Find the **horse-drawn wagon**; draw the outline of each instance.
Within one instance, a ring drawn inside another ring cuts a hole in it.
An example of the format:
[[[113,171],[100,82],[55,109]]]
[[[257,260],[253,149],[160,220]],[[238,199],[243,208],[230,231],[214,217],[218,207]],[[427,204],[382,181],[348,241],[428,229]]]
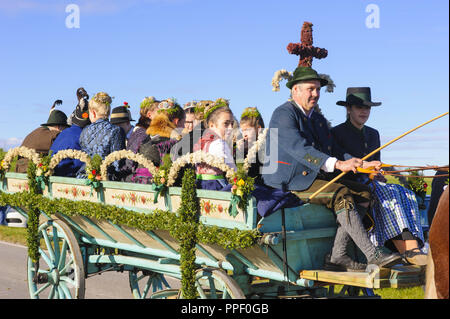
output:
[[[417,286],[423,284],[423,269],[415,266],[397,266],[387,269],[369,265],[365,273],[321,271],[325,254],[331,250],[336,229],[335,219],[331,211],[321,206],[308,204],[276,211],[265,217],[259,216],[255,197],[249,198],[245,209],[237,208],[237,214],[230,214],[233,193],[198,189],[184,196],[184,187],[168,187],[163,191],[151,185],[98,180],[95,187],[84,179],[48,176],[39,195],[31,191],[37,176],[6,172],[1,183],[0,204],[8,204],[29,219],[29,227],[34,226],[36,231],[29,231],[29,246],[40,240],[42,244],[34,248],[38,255],[29,247],[28,267],[28,285],[31,298],[84,298],[85,280],[94,275],[109,271],[128,272],[131,292],[135,298],[184,298],[182,289],[170,287],[167,277],[184,280],[186,268],[195,267],[195,291],[200,298],[281,298],[356,296],[361,290],[364,296],[373,296],[372,288]],[[195,234],[179,220],[180,210],[188,206],[185,196],[197,196],[199,209]],[[192,245],[193,263],[189,265],[181,238]],[[334,285],[344,285],[338,294],[334,294]],[[30,222],[34,218],[40,219],[33,226]],[[39,159],[34,158],[35,165],[39,168]]]

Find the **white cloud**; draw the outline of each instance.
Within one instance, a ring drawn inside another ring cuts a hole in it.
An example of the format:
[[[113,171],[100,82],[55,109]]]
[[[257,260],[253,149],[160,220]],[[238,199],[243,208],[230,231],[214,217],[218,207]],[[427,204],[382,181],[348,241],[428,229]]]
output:
[[[12,138],[2,139],[0,137],[0,148],[1,148],[5,151],[11,148],[13,148],[21,145],[23,139],[18,138],[14,137],[10,137]]]

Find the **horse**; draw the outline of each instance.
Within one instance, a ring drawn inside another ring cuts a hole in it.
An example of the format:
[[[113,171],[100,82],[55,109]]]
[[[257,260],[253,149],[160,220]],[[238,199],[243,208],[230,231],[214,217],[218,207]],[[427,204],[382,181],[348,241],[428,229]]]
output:
[[[449,214],[449,187],[446,188],[440,198],[429,232],[429,244],[428,261],[426,271],[425,299],[449,299]]]

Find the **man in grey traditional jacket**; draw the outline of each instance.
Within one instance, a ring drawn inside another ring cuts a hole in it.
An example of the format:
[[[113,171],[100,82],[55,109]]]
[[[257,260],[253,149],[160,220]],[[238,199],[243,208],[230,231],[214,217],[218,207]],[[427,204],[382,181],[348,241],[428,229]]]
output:
[[[330,174],[338,170],[343,172],[356,171],[357,167],[380,166],[381,162],[364,162],[358,158],[353,158],[349,155],[344,153],[333,140],[326,120],[320,112],[315,111],[320,95],[320,88],[328,83],[325,79],[320,78],[316,71],[309,67],[300,66],[294,72],[293,77],[286,85],[291,91],[292,99],[281,105],[273,112],[269,126],[269,133],[267,139],[267,149],[276,149],[278,153],[270,154],[270,162],[277,162],[278,166],[276,172],[266,173],[265,167],[272,167],[272,164],[264,167],[262,173],[265,184],[275,188],[291,191],[301,199],[306,201],[315,192],[330,180]],[[324,205],[335,213],[338,227],[335,240],[331,254],[325,257],[325,268],[331,270],[364,271],[366,265],[355,261],[347,255],[347,245],[352,239],[366,257],[368,263],[386,267],[397,263],[402,258],[397,254],[388,254],[376,248],[371,242],[363,225],[362,219],[357,210],[357,206],[368,206],[370,199],[370,190],[364,185],[349,181],[340,181],[332,184],[309,202],[315,204]],[[277,146],[270,146],[271,139],[269,134],[274,134],[277,130]]]

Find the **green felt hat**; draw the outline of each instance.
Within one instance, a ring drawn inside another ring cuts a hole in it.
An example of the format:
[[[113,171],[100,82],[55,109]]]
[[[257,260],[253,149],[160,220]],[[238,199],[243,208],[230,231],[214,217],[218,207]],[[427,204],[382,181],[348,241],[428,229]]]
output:
[[[328,84],[328,80],[321,78],[315,70],[309,67],[305,67],[301,66],[296,68],[293,74],[292,79],[287,82],[286,85],[289,89],[292,89],[293,85],[301,81],[315,80],[319,81],[322,87]]]
[[[69,126],[67,123],[67,117],[65,113],[59,110],[52,110],[47,121],[48,122],[40,125],[43,126],[62,125]]]
[[[348,106],[354,105],[361,106],[369,106],[367,107],[377,106],[381,105],[381,102],[372,102],[371,99],[371,91],[370,87],[350,87],[347,89],[346,100],[344,101],[340,101],[336,102],[337,105]]]

